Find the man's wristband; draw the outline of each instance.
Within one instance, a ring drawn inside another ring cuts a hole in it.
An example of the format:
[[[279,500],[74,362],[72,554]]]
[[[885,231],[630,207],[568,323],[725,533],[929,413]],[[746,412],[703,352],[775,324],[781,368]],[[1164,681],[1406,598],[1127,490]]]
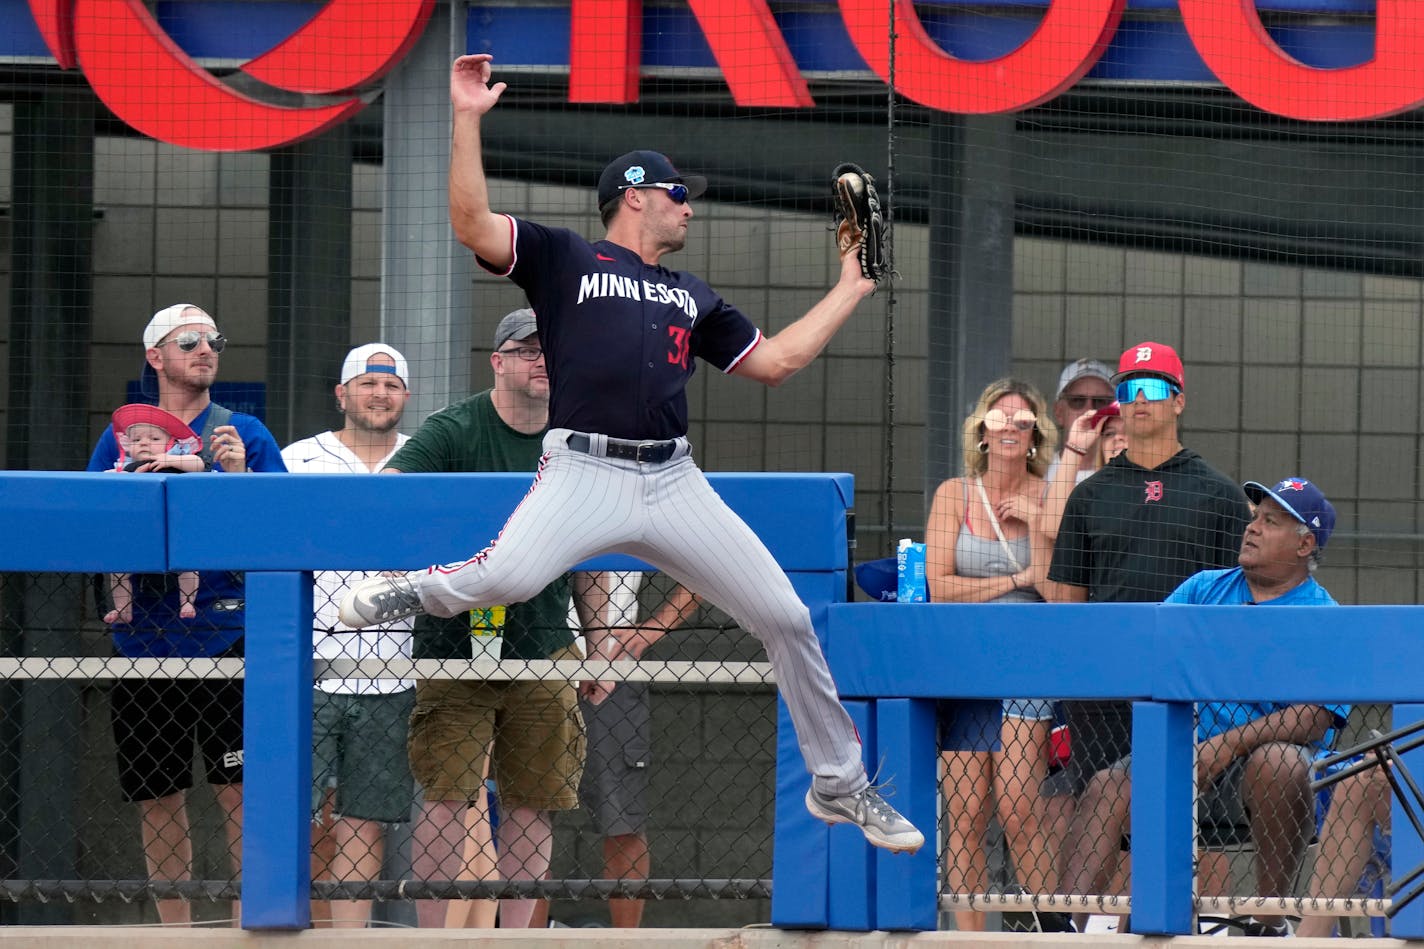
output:
[[[1067,450],[1081,457],[1086,455],[1087,453],[1085,449],[1079,449],[1072,445],[1071,443],[1065,442],[1064,447]]]

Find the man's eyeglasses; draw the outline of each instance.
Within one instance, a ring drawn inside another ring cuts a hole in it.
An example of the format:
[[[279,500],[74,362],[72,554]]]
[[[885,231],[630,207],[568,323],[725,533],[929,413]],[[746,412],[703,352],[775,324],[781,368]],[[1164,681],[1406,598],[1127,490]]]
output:
[[[190,330],[179,333],[174,337],[159,344],[159,346],[175,344],[181,352],[191,353],[198,347],[199,343],[205,340],[210,348],[214,353],[219,354],[223,352],[227,342],[226,337],[219,333],[214,332],[208,333]]]
[[[1181,389],[1164,379],[1156,377],[1141,377],[1129,379],[1119,383],[1116,388],[1117,401],[1124,405],[1134,402],[1139,394],[1143,395],[1148,402],[1164,401],[1180,393]]]
[[[985,413],[983,423],[986,430],[992,432],[1003,431],[1011,426],[1022,432],[1026,432],[1034,428],[1036,424],[1036,417],[1033,412],[1025,409],[1020,409],[1011,417],[999,409],[991,409]]]
[[[1089,396],[1076,395],[1072,396],[1065,396],[1061,399],[1074,411],[1082,411],[1091,406],[1094,410],[1104,408],[1111,404],[1115,399],[1111,396]]]
[[[497,350],[500,355],[517,355],[518,358],[526,362],[534,362],[541,358],[544,354],[542,348],[528,347],[518,347],[514,348]]]
[[[688,189],[685,185],[676,183],[650,183],[637,187],[657,188],[665,190],[673,202],[680,205],[685,204],[688,199],[689,195]]]

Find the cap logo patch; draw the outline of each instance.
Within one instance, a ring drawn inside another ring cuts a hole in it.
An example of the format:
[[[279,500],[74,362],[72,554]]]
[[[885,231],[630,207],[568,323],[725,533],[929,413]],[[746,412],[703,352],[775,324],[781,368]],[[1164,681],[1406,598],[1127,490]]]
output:
[[[1312,517],[1311,526],[1317,528],[1321,526],[1320,518],[1317,516],[1313,518]]]
[[[629,184],[636,185],[641,184],[645,181],[646,175],[645,169],[640,165],[635,165],[628,168],[624,173],[623,177]]]
[[[1153,359],[1152,348],[1148,346],[1137,347],[1135,361],[1138,363],[1149,362]]]
[[[1307,482],[1296,479],[1283,481],[1278,490],[1303,491]]]

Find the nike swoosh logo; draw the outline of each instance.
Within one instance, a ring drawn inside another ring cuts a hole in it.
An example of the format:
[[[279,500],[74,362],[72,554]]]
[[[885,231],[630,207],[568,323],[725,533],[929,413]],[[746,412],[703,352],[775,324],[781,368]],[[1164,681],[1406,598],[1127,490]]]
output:
[[[596,258],[601,261],[615,262],[615,258],[596,253]]]

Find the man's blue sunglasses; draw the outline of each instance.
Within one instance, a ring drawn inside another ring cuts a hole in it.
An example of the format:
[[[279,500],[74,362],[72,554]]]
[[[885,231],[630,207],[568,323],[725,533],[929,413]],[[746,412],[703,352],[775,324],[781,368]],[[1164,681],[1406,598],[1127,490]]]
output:
[[[1135,401],[1139,393],[1145,396],[1147,401],[1153,402],[1166,400],[1180,393],[1181,389],[1164,379],[1153,377],[1139,377],[1121,381],[1116,388],[1116,396],[1119,403],[1126,405]]]
[[[660,183],[650,183],[639,187],[659,188],[666,191],[673,202],[680,205],[687,202],[689,194],[688,189],[684,184],[670,183]]]

